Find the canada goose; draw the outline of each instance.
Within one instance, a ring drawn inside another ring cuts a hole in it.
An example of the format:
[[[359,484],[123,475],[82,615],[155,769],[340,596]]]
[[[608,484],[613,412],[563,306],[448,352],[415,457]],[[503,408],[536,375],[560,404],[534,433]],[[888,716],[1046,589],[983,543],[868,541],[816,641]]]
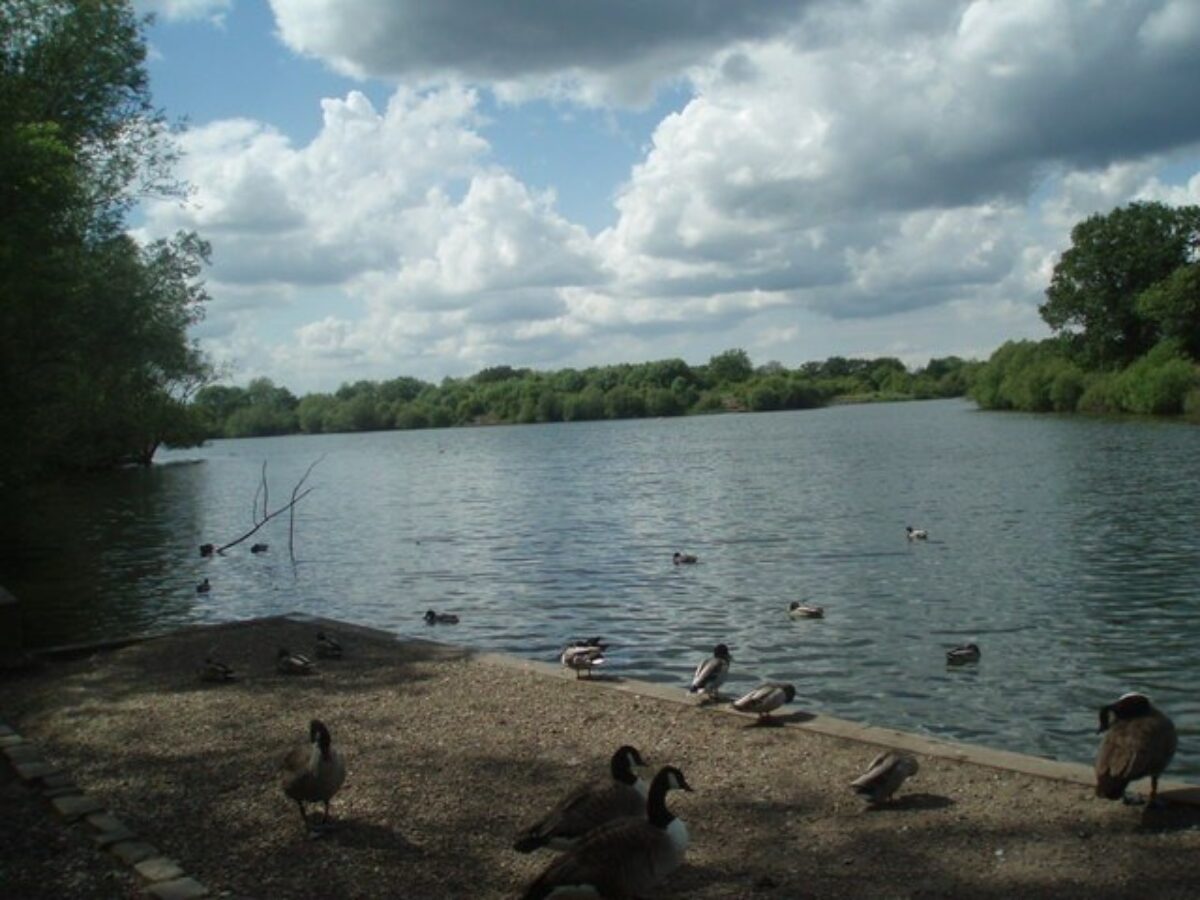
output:
[[[256,554],[267,552],[269,548],[269,545],[265,543],[254,543],[250,549],[251,553]]]
[[[215,546],[211,543],[205,543],[198,546],[201,557],[207,557],[212,556],[215,551]]]
[[[793,701],[796,693],[794,686],[790,684],[769,682],[756,688],[733,702],[733,707],[738,711],[758,714],[760,724],[773,721],[769,713],[785,704]]]
[[[887,801],[909,776],[915,775],[919,768],[916,759],[909,754],[893,751],[886,751],[877,755],[871,763],[867,772],[852,782],[851,787],[857,793],[866,797],[871,804],[878,804]]]
[[[313,673],[317,670],[315,664],[307,657],[298,653],[291,653],[285,648],[280,648],[277,653],[277,670],[282,674],[304,675]]]
[[[1097,796],[1113,800],[1122,798],[1129,783],[1148,775],[1151,779],[1150,805],[1156,805],[1158,778],[1172,759],[1177,745],[1177,734],[1173,722],[1153,705],[1145,694],[1128,692],[1112,704],[1099,708],[1099,732],[1105,732],[1095,764]]]
[[[792,601],[789,606],[789,615],[794,618],[824,618],[824,611],[823,607],[813,605],[803,604],[797,601]]]
[[[206,576],[201,582],[196,585],[196,593],[207,593],[210,591],[211,587],[209,580]]]
[[[218,683],[231,681],[236,679],[236,675],[233,669],[225,663],[215,660],[211,657],[206,657],[200,671],[200,677],[202,681]]]
[[[340,659],[343,655],[343,648],[338,640],[322,631],[319,631],[316,636],[316,654],[319,658]]]
[[[560,659],[562,665],[575,671],[577,680],[585,670],[590,677],[593,668],[605,665],[606,661],[602,651],[597,647],[589,646],[568,646],[561,652]]]
[[[912,540],[928,540],[928,532],[924,529],[915,529],[911,526],[906,526],[907,539]]]
[[[459,623],[459,618],[456,614],[444,613],[438,613],[431,609],[424,614],[424,621],[430,625],[443,624],[450,625]]]
[[[644,762],[636,748],[626,745],[616,750],[610,760],[610,779],[582,784],[563,797],[545,817],[521,832],[513,846],[517,852],[527,853],[543,846],[564,849],[598,826],[620,817],[644,815],[647,801],[647,785],[634,770],[634,766],[643,766]]]
[[[679,769],[668,765],[658,771],[651,783],[645,813],[640,816],[617,819],[595,829],[547,867],[522,896],[524,900],[573,897],[628,898],[643,895],[682,863],[689,840],[687,828],[665,805],[666,794],[673,789],[692,790]]]
[[[675,565],[694,564],[698,562],[698,558],[694,555],[676,551],[673,555],[673,562]]]
[[[968,643],[949,650],[946,654],[948,665],[960,665],[968,663],[978,662],[981,657],[981,651],[977,644],[973,643]]]
[[[280,768],[281,785],[286,795],[297,802],[306,828],[310,827],[305,808],[306,803],[322,802],[324,806],[323,828],[329,824],[329,802],[341,787],[345,777],[345,764],[340,752],[332,747],[330,732],[322,722],[314,719],[310,723],[309,741],[293,748],[282,761]]]
[[[732,660],[727,644],[721,643],[715,646],[711,657],[701,662],[695,671],[689,690],[692,694],[703,691],[709,699],[714,700],[719,699],[719,688],[726,680]]]

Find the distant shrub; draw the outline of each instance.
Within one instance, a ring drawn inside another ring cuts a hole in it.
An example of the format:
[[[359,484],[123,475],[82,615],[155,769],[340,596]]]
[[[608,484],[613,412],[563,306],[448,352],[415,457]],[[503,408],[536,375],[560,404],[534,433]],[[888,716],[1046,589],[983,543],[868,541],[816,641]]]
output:
[[[1088,374],[1085,384],[1085,389],[1078,402],[1076,407],[1078,411],[1093,413],[1106,413],[1119,411],[1120,405],[1118,398],[1118,374],[1109,372],[1097,372]]]

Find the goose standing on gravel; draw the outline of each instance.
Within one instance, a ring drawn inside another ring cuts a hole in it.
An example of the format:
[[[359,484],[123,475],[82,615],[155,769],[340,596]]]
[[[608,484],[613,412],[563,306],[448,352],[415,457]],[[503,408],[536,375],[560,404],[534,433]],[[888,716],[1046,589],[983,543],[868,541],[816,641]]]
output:
[[[911,525],[906,527],[907,538],[910,540],[928,540],[928,534],[927,530],[913,528]]]
[[[306,829],[310,828],[304,804],[321,802],[324,806],[324,817],[320,826],[322,830],[329,825],[329,802],[342,786],[345,778],[345,762],[339,751],[333,748],[329,730],[321,721],[313,719],[310,723],[309,741],[293,748],[282,761],[280,768],[281,785],[286,795],[297,802]]]
[[[703,691],[709,700],[719,700],[719,688],[725,681],[728,675],[732,658],[726,644],[720,643],[714,647],[712,656],[698,665],[689,688],[689,693],[697,693]]]
[[[801,603],[798,601],[792,601],[789,606],[789,615],[794,618],[824,618],[824,611],[823,607]]]
[[[1133,692],[1124,695],[1115,702],[1100,708],[1098,732],[1105,733],[1095,764],[1097,796],[1113,800],[1122,799],[1129,783],[1148,775],[1151,779],[1150,805],[1156,805],[1158,779],[1173,757],[1177,746],[1177,734],[1173,722],[1153,705],[1147,695]]]
[[[319,658],[336,659],[341,659],[343,655],[343,648],[339,641],[333,636],[322,631],[319,631],[316,636],[316,654]]]
[[[915,775],[919,768],[917,760],[909,754],[893,751],[886,751],[877,755],[870,765],[868,771],[851,783],[852,790],[863,796],[872,804],[878,804],[886,802],[909,776]]]
[[[689,842],[687,827],[665,805],[666,794],[673,789],[692,791],[678,767],[666,766],[658,772],[651,783],[645,811],[641,816],[618,819],[596,828],[569,850],[548,866],[522,896],[523,900],[545,900],[556,897],[629,898],[644,895],[681,864]]]
[[[560,660],[563,666],[575,671],[577,680],[585,670],[591,678],[593,668],[605,665],[606,660],[601,649],[597,646],[585,645],[569,645],[560,653]]]
[[[981,651],[977,644],[973,643],[968,643],[954,648],[947,652],[947,665],[960,665],[977,662],[981,659]]]
[[[764,724],[774,721],[771,717],[771,712],[794,700],[796,691],[793,685],[785,683],[768,682],[756,688],[733,702],[733,708],[741,712],[756,713],[759,717],[759,722]]]
[[[593,781],[582,784],[563,797],[547,815],[521,832],[513,846],[517,852],[527,853],[544,846],[564,850],[595,828],[617,818],[645,815],[648,792],[646,782],[639,777],[634,767],[644,766],[643,758],[635,747],[625,745],[616,750],[610,760],[610,778],[602,781]]]
[[[281,674],[298,675],[310,674],[316,672],[316,666],[308,657],[298,653],[293,653],[282,647],[277,651],[276,662],[276,668]]]

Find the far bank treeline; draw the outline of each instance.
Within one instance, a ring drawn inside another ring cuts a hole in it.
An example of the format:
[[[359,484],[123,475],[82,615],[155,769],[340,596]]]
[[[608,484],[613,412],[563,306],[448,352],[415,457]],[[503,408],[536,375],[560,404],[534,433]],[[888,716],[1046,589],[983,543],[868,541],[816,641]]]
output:
[[[860,359],[831,358],[789,370],[775,361],[755,368],[745,350],[733,349],[712,357],[706,365],[692,366],[680,359],[543,372],[497,365],[465,378],[446,378],[436,385],[409,377],[346,384],[334,393],[309,394],[300,398],[266,378],[255,379],[246,387],[208,386],[197,393],[193,405],[210,437],[239,437],[297,433],[315,433],[655,417],[731,411],[763,411],[811,408],[834,402],[921,399],[964,395],[976,364],[953,357],[932,360],[925,368],[911,372],[896,358]]]
[[[1200,226],[1200,206],[1172,207],[1149,201],[1134,204],[1080,221],[1071,231],[1072,245],[1059,259],[1039,312],[1056,336],[1044,340],[1005,343],[973,376],[968,395],[984,409],[1177,415],[1200,421]]]

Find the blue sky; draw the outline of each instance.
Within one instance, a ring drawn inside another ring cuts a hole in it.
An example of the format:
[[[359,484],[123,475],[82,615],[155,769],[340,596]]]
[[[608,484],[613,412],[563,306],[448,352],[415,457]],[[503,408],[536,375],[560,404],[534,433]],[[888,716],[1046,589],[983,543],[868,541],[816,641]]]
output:
[[[172,118],[187,118],[180,173],[194,188],[188,203],[145,201],[135,223],[143,238],[193,228],[213,244],[207,317],[194,334],[235,383],[265,375],[303,394],[363,378],[460,376],[498,363],[547,369],[678,356],[696,364],[731,346],[791,366],[832,355],[899,357],[913,366],[947,354],[984,358],[1004,340],[1046,335],[1036,307],[1074,221],[1137,199],[1200,203],[1200,118],[1190,85],[1200,83],[1200,4],[1184,0],[906,2],[782,0],[578,0],[574,3],[382,0],[144,0],[138,10],[155,12],[149,68],[155,99]]]

